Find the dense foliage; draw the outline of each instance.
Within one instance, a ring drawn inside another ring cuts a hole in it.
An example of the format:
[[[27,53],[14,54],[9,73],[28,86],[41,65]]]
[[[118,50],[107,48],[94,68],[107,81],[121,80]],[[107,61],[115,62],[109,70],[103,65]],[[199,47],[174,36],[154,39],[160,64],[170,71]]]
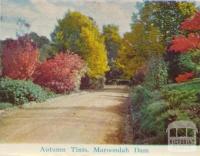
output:
[[[191,31],[196,31],[200,30],[200,12],[196,13],[196,15],[192,18],[190,18],[186,19],[183,23],[182,21],[181,28],[181,29]]]
[[[125,62],[130,58],[136,58],[137,54],[131,54],[131,49],[136,50],[138,45],[141,49],[139,51],[143,59],[140,58],[135,60],[133,59],[131,63],[127,63],[128,69],[134,73],[133,79],[136,85],[131,92],[132,104],[133,125],[138,128],[136,129],[134,141],[137,143],[166,143],[167,139],[165,131],[169,123],[178,120],[188,120],[193,121],[200,129],[200,104],[200,82],[199,78],[194,79],[195,77],[199,77],[200,53],[199,54],[200,38],[199,30],[200,26],[199,15],[193,3],[171,1],[163,2],[159,1],[159,2],[146,1],[143,7],[141,7],[138,17],[134,16],[134,22],[132,25],[132,29],[136,27],[140,21],[143,24],[144,34],[140,34],[142,27],[142,25],[126,39],[127,44],[123,45],[128,48],[127,53],[124,58]],[[144,51],[150,48],[151,45],[146,42],[148,40],[144,37],[148,36],[149,27],[154,27],[158,31],[157,36],[159,42],[155,42],[156,47],[163,47],[162,51],[158,48],[158,53],[150,52],[153,57],[148,57]],[[133,39],[137,35],[138,42]],[[177,83],[171,84],[167,84],[173,81]],[[122,58],[123,55],[119,56]]]
[[[104,42],[105,42],[109,64],[110,65],[115,61],[118,53],[121,47],[121,40],[122,40],[120,35],[119,32],[119,28],[117,26],[113,25],[107,25],[103,26],[103,36],[105,40]]]
[[[53,91],[59,93],[68,92],[73,90],[77,87],[79,87],[80,83],[81,76],[83,76],[85,70],[85,66],[84,62],[79,56],[75,54],[65,53],[60,53],[53,58],[46,61],[39,65],[33,75],[34,82],[42,86],[49,88]]]
[[[184,19],[190,17],[190,16],[195,14],[196,10],[194,3],[187,2],[169,1],[146,1],[143,8],[140,11],[140,13],[138,17],[140,19],[147,25],[153,25],[158,28],[162,35],[165,42],[165,44],[169,42],[173,36],[178,34],[179,32],[179,27],[180,23],[184,21]]]
[[[0,110],[10,108],[14,106],[10,103],[7,103],[3,102],[5,103],[0,102]]]
[[[193,77],[193,73],[191,72],[188,73],[180,74],[176,77],[175,81],[176,79],[176,83],[177,81],[178,83],[187,81]]]
[[[155,27],[151,26],[145,26],[145,24],[141,22],[139,22],[135,24],[134,25],[131,32],[125,34],[123,39],[122,41],[123,45],[120,51],[117,59],[117,63],[118,65],[124,73],[125,77],[130,78],[137,72],[138,68],[145,65],[152,56],[159,56],[163,54],[165,49],[162,41],[162,37],[159,30]]]
[[[55,29],[51,36],[52,36],[53,43],[58,50],[59,51],[64,51],[69,50],[75,52],[75,53],[80,55],[84,59],[87,64],[88,69],[87,73],[89,77],[93,78],[97,78],[103,76],[108,69],[109,69],[107,63],[107,56],[103,38],[100,33],[94,21],[90,18],[78,12],[68,12],[63,19],[59,20],[58,19],[58,24]]]
[[[31,101],[35,101],[39,102],[43,101],[53,95],[52,93],[46,91],[39,86],[35,84],[34,84],[30,81],[17,80],[5,79],[1,78],[0,81],[0,101],[3,102],[8,102],[16,105],[20,105]]]
[[[107,73],[106,71],[106,83],[110,83],[114,80],[118,78],[122,75],[122,72],[118,68],[116,64],[116,59],[122,46],[122,39],[119,33],[119,28],[117,26],[113,25],[104,25],[103,28],[103,36],[105,41],[104,41],[107,52],[108,62],[108,66],[109,64],[110,69]]]
[[[34,32],[32,32],[28,34],[25,35],[34,42],[38,48],[40,53],[39,59],[42,61],[46,60],[46,59],[50,58],[56,54],[56,50],[52,45],[52,44],[48,38],[44,36],[40,36],[36,33]]]
[[[157,58],[152,57],[149,61],[149,62],[147,66],[147,72],[145,76],[146,76],[145,79],[145,85],[150,89],[160,89],[160,88],[168,83],[168,69],[167,65],[163,59],[162,57],[155,57]]]
[[[97,79],[95,78],[89,78],[87,75],[81,79],[81,84],[80,88],[83,89],[100,89],[104,88],[105,80],[105,78],[103,77]]]
[[[169,123],[170,123],[176,120],[192,120],[200,129],[199,121],[200,115],[200,111],[199,113],[200,108],[198,96],[200,85],[200,79],[196,79],[186,83],[176,84],[172,84],[164,86],[160,91],[156,90],[152,92],[143,86],[138,86],[131,92],[132,104],[132,113],[134,120],[134,125],[138,128],[135,135],[136,135],[135,142],[138,143],[153,143],[157,144],[166,142],[166,135],[165,131]]]
[[[192,49],[200,49],[200,35],[198,33],[194,34],[195,33],[190,33],[188,36],[188,37],[182,35],[175,37],[175,38],[172,42],[172,44],[169,50],[172,51],[179,53],[183,53],[188,51]]]
[[[169,50],[170,51],[178,54],[175,54],[175,56],[178,55],[178,57],[174,57],[173,59],[176,58],[177,60],[177,66],[179,70],[179,72],[175,79],[176,79],[177,82],[181,82],[187,80],[187,79],[193,77],[184,72],[188,72],[190,73],[192,72],[197,74],[198,76],[199,70],[200,61],[199,63],[200,55],[199,56],[200,43],[200,35],[198,31],[200,30],[200,26],[199,19],[199,17],[200,19],[199,12],[191,18],[187,19],[183,22],[181,24],[182,33],[187,32],[186,34],[177,36],[173,39],[170,47]]]
[[[37,48],[32,41],[25,37],[21,37],[16,40],[9,39],[4,41],[2,58],[3,72],[3,76],[5,76],[9,77],[13,79],[29,79],[32,75],[38,63],[38,59],[39,53]]]

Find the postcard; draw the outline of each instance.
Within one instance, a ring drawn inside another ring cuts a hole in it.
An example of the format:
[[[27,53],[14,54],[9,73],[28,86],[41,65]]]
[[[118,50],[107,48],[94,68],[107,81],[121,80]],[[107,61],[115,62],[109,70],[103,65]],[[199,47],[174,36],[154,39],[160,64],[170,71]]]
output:
[[[141,156],[195,156],[200,155],[200,1],[196,0],[0,0],[0,156]]]

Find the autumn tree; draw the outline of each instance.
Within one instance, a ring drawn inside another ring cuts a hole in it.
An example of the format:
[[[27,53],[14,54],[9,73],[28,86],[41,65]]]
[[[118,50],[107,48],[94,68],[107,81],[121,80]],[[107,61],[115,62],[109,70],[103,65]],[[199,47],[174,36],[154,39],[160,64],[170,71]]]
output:
[[[132,27],[134,27],[135,23],[140,22],[141,22],[145,25],[146,29],[150,26],[157,28],[160,33],[161,38],[162,36],[163,44],[167,47],[168,47],[171,41],[171,40],[174,36],[179,34],[180,29],[179,29],[181,22],[183,22],[185,18],[187,18],[193,15],[194,15],[197,10],[194,3],[187,2],[169,1],[145,1],[142,8],[141,6],[140,10],[138,15],[133,17],[135,17],[133,22]],[[169,70],[174,69],[174,71],[178,70],[176,66],[174,66],[177,62],[177,56],[172,53],[167,53],[165,52],[164,56],[170,66],[171,66]],[[175,72],[170,72],[170,78],[172,75],[172,79],[173,79]]]
[[[190,2],[167,1],[147,1],[144,3],[144,7],[141,8],[140,11],[138,18],[138,20],[140,20],[147,25],[154,25],[154,26],[159,28],[160,31],[163,36],[165,43],[170,41],[173,36],[178,34],[179,32],[179,27],[180,23],[184,21],[184,19],[194,15],[197,10],[194,3]]]
[[[165,1],[145,1],[144,4],[139,6],[139,15],[134,14],[132,20],[131,28],[131,32],[125,34],[122,42],[123,45],[118,56],[117,62],[118,64],[124,72],[127,77],[131,77],[131,75],[135,73],[141,67],[146,65],[150,57],[151,56],[160,55],[164,54],[166,49],[165,47],[169,42],[172,37],[179,32],[179,24],[187,17],[189,17],[195,13],[196,9],[194,4],[187,2]]]
[[[58,20],[58,24],[55,29],[51,36],[54,45],[57,49],[59,51],[64,51],[68,50],[72,51],[77,54],[78,54],[84,59],[87,64],[88,70],[87,74],[92,78],[97,78],[103,76],[104,74],[108,69],[106,51],[103,38],[99,32],[98,28],[94,21],[90,18],[78,12],[71,12],[69,11],[65,16],[63,19]]]
[[[136,22],[132,27],[132,31],[125,34],[122,42],[123,44],[118,56],[117,61],[118,66],[122,69],[126,77],[128,78],[132,77],[137,71],[139,67],[140,68],[145,65],[148,61],[150,57],[155,56],[159,56],[163,54],[165,50],[162,40],[162,36],[160,33],[159,29],[153,26],[146,27],[144,23],[140,22]]]
[[[4,41],[3,46],[2,62],[3,68],[3,76],[5,76],[9,77],[13,79],[29,79],[32,75],[38,63],[38,61],[39,53],[37,48],[33,42],[26,37],[20,37],[16,40],[8,39]]]
[[[182,34],[174,37],[169,48],[169,53],[175,53],[178,57],[178,63],[175,65],[180,69],[178,74],[176,79],[177,81],[178,82],[183,80],[187,80],[188,72],[192,75],[191,72],[195,72],[200,73],[200,33],[199,35],[200,27],[200,12],[196,13],[193,17],[190,18],[188,18],[183,22],[181,23],[180,28],[182,32]],[[173,72],[173,69],[171,69],[172,71],[170,72]],[[187,72],[186,74],[184,73]]]

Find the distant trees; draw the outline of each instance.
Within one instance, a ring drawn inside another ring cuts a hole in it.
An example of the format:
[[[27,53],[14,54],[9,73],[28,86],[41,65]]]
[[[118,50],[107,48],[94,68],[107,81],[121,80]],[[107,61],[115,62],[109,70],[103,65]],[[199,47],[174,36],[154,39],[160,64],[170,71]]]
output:
[[[122,43],[121,44],[122,39],[119,33],[119,28],[117,26],[113,25],[104,25],[103,28],[103,36],[105,41],[104,42],[106,47],[107,53],[109,64],[113,64],[111,63],[114,62],[121,47]]]
[[[31,32],[31,33],[25,35],[29,38],[35,43],[38,48],[40,52],[40,58],[38,58],[42,61],[43,61],[54,56],[55,55],[57,51],[56,50],[52,45],[52,44],[48,38],[44,36],[40,36],[36,33],[35,32]]]
[[[131,78],[137,71],[140,68],[145,65],[152,56],[158,56],[163,54],[165,50],[162,40],[162,36],[158,28],[151,26],[146,27],[143,22],[138,22],[133,25],[131,32],[125,34],[123,39],[122,41],[123,45],[120,51],[118,56],[117,61],[118,66],[122,69],[124,73],[127,78]]]
[[[50,42],[48,38],[44,36],[40,36],[36,33],[34,32],[30,32],[32,33],[26,34],[28,38],[29,36],[30,40],[31,38],[32,40],[36,45],[39,49],[40,48],[44,45],[46,44],[50,44]]]
[[[92,78],[97,78],[103,76],[108,69],[106,51],[103,38],[99,32],[99,31],[94,21],[90,18],[78,12],[71,12],[69,11],[65,16],[63,19],[58,20],[58,24],[55,29],[51,36],[54,45],[58,51],[64,51],[68,50],[72,51],[77,54],[78,54],[86,61],[88,69],[87,75]]]
[[[108,62],[110,69],[107,73],[106,71],[106,82],[108,83],[113,79],[119,78],[122,74],[122,73],[118,67],[116,65],[116,59],[122,46],[122,39],[119,33],[119,29],[118,26],[112,25],[108,24],[110,25],[104,25],[103,28],[103,32],[102,34],[104,38],[104,41],[107,52]]]

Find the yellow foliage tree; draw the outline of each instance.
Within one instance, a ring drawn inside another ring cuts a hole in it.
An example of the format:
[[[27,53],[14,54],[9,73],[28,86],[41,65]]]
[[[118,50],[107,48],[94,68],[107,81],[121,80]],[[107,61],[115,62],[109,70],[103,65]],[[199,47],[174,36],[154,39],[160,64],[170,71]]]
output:
[[[126,33],[124,36],[122,43],[123,45],[118,55],[117,61],[117,65],[121,68],[126,78],[131,78],[138,69],[146,64],[149,58],[153,56],[158,56],[163,54],[165,50],[164,45],[162,41],[162,37],[159,31],[160,30],[153,26],[149,26],[147,27],[141,22],[137,22],[139,23],[134,24],[131,32]]]
[[[102,37],[94,20],[91,18],[84,15],[79,12],[73,12],[69,11],[62,20],[58,20],[58,24],[55,29],[51,36],[52,38],[53,43],[57,50],[58,51],[64,51],[69,50],[80,55],[86,61],[88,68],[88,70],[87,75],[91,78],[98,78],[104,76],[105,73],[108,69],[107,55],[104,43],[103,37]]]
[[[83,48],[83,49],[86,53],[86,55],[84,57],[85,61],[86,60],[88,67],[88,71],[87,73],[89,77],[96,78],[101,77],[103,74],[104,76],[105,71],[109,70],[107,63],[107,57],[105,47],[103,43],[103,39],[101,38],[98,39],[97,35],[95,33],[91,33],[91,32],[89,29],[85,28],[83,28],[81,32],[81,36],[82,40],[84,40],[85,45]]]

